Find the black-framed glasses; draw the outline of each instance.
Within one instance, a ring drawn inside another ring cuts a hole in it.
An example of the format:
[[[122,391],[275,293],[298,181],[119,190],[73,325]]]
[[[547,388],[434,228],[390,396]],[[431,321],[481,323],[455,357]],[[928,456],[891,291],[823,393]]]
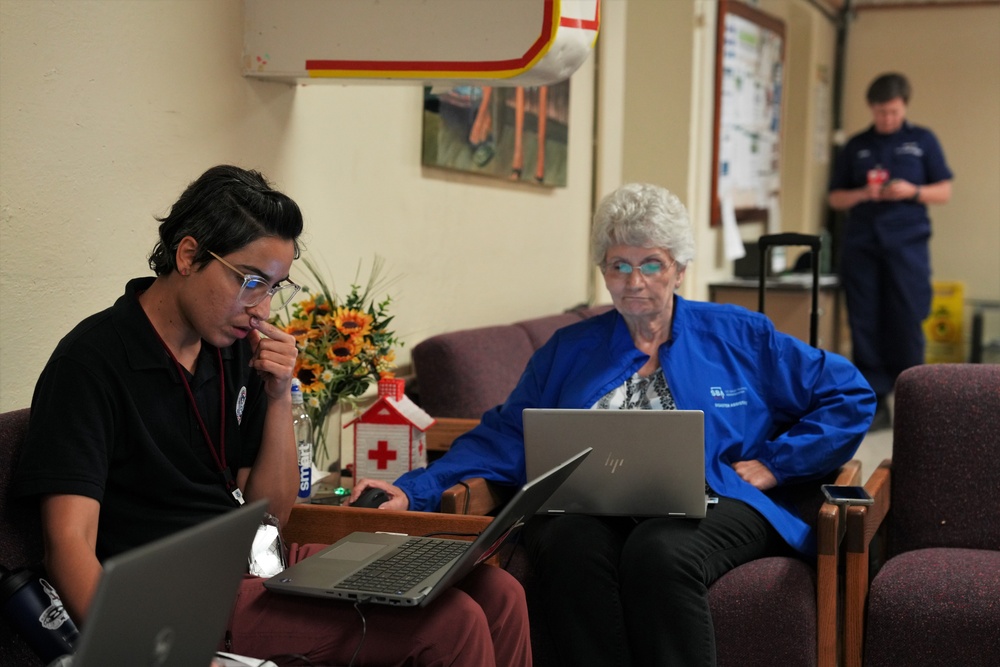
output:
[[[650,260],[637,265],[633,265],[627,262],[621,261],[616,261],[605,263],[602,268],[607,276],[612,277],[619,277],[624,278],[630,275],[636,270],[644,277],[652,277],[664,274],[676,263],[676,259],[668,264],[658,260]]]
[[[265,278],[257,275],[244,273],[212,251],[207,251],[210,255],[237,274],[242,277],[243,283],[237,296],[237,302],[244,307],[252,307],[258,305],[266,298],[271,297],[270,307],[271,311],[277,311],[287,306],[299,291],[301,287],[288,280],[271,288]]]

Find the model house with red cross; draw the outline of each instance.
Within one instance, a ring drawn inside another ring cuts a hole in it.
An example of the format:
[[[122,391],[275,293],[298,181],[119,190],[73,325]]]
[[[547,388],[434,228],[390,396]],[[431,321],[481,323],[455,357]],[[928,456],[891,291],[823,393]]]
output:
[[[404,394],[405,380],[393,378],[380,380],[378,384],[378,398],[374,404],[344,427],[354,426],[354,453],[355,479],[371,478],[393,481],[405,472],[427,465],[426,432],[436,421]]]

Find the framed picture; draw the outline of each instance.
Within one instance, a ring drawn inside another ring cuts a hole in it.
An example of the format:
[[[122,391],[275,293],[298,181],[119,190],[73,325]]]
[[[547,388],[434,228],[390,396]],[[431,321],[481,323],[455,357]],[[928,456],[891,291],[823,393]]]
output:
[[[422,165],[455,170],[509,180],[553,187],[565,187],[567,178],[568,145],[569,80],[554,85],[534,87],[496,87],[458,86],[444,90],[424,88]]]

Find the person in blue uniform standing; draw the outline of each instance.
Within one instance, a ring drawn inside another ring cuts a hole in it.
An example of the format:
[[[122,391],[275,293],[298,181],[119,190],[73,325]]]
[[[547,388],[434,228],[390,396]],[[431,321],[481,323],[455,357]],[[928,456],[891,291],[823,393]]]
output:
[[[868,87],[867,98],[873,117],[873,126],[851,138],[839,154],[831,178],[828,199],[830,207],[846,212],[840,257],[840,278],[845,296],[851,333],[854,362],[877,394],[879,404],[873,428],[891,425],[885,401],[901,371],[924,362],[924,339],[922,323],[929,313],[932,294],[929,243],[932,228],[926,205],[946,203],[950,199],[952,174],[936,136],[928,129],[910,124],[905,117],[912,88],[902,74],[888,73],[877,77]]]

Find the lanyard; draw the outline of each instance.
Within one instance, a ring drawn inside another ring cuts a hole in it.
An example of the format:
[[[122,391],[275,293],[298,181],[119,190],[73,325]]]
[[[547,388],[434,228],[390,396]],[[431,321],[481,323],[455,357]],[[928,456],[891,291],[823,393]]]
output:
[[[243,505],[245,501],[226,463],[225,452],[225,436],[226,432],[225,421],[225,380],[222,356],[220,349],[215,347],[219,370],[220,410],[220,436],[218,449],[215,447],[201,414],[186,376],[186,371],[157,331],[153,326],[154,332],[176,367],[190,404],[206,443],[220,473],[227,490],[232,495],[239,505]]]

